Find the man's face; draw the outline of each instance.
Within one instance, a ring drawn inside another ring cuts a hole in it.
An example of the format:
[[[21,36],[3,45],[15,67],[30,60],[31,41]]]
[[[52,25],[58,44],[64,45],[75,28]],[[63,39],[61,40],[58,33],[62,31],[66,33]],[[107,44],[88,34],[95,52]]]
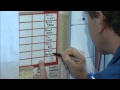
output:
[[[103,42],[102,37],[99,32],[100,26],[99,19],[97,18],[91,18],[88,12],[86,10],[86,14],[88,18],[88,28],[90,36],[93,42],[97,49],[101,51],[102,50],[102,46],[101,46]]]

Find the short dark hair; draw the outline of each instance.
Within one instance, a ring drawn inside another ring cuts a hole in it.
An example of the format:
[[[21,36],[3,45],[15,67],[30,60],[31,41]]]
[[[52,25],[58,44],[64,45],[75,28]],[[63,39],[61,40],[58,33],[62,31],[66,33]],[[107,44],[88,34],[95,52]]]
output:
[[[109,27],[113,28],[114,32],[119,36],[120,36],[120,11],[103,11],[101,12],[105,15],[106,19],[106,23],[107,23]],[[92,19],[95,18],[97,18],[96,12],[94,11],[88,11],[88,13]]]

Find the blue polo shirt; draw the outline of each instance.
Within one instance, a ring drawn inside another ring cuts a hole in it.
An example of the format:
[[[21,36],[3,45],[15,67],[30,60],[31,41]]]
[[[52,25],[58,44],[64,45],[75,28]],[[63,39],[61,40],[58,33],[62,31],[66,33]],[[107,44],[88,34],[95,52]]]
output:
[[[94,75],[95,79],[120,79],[120,46],[114,54],[112,59],[109,63],[106,69],[102,71],[97,73],[97,74]]]

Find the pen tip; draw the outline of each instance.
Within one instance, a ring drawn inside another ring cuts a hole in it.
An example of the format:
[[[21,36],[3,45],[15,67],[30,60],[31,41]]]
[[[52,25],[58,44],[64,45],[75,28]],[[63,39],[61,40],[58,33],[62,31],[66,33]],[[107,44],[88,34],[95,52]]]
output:
[[[55,53],[51,53],[54,55],[55,55]]]

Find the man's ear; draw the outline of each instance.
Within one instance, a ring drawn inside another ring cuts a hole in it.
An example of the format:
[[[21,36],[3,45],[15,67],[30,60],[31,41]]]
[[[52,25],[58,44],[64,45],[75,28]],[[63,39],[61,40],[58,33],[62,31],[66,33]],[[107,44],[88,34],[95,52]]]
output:
[[[97,16],[96,23],[98,23],[99,29],[98,28],[98,33],[101,33],[105,30],[106,26],[105,20],[106,18],[102,11],[95,11]]]

